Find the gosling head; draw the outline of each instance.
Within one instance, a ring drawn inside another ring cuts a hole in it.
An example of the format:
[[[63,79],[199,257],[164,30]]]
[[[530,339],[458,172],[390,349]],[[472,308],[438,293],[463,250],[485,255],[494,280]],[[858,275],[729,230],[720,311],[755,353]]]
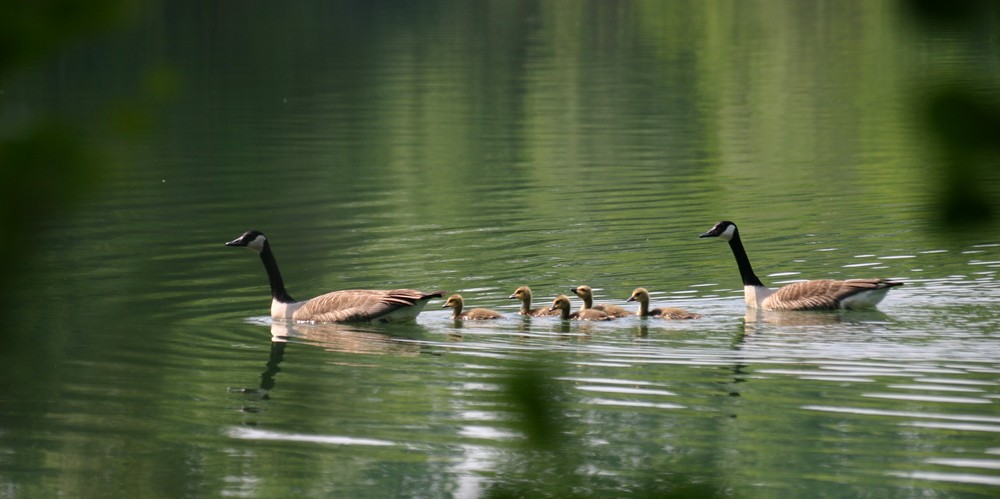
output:
[[[700,234],[699,238],[717,237],[725,241],[730,241],[737,233],[737,227],[732,221],[721,221],[716,224],[707,232]]]
[[[583,299],[588,297],[593,298],[593,292],[591,287],[586,285],[582,285],[570,289],[570,291],[579,297]]]
[[[551,307],[548,309],[551,311],[559,310],[564,311],[569,311],[571,305],[569,299],[564,295],[558,295],[553,301]]]
[[[224,244],[227,246],[245,247],[257,253],[261,253],[267,243],[267,238],[262,232],[254,230],[248,230],[239,237]]]
[[[530,301],[532,296],[530,288],[527,286],[521,286],[516,289],[514,293],[509,296],[509,299],[517,299],[523,301]]]
[[[458,294],[453,294],[447,299],[445,303],[441,308],[451,308],[455,309],[456,308],[460,309],[463,305],[463,297]]]
[[[633,302],[637,301],[641,303],[649,301],[649,295],[648,291],[644,288],[639,287],[635,289],[631,295],[627,300],[629,302]]]

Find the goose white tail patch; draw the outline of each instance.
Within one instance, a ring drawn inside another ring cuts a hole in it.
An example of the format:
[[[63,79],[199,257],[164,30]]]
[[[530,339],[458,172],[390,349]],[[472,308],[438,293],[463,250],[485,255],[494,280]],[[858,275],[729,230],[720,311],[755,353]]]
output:
[[[890,289],[888,286],[867,291],[860,292],[846,298],[840,302],[841,308],[848,309],[859,309],[872,308],[882,301]]]

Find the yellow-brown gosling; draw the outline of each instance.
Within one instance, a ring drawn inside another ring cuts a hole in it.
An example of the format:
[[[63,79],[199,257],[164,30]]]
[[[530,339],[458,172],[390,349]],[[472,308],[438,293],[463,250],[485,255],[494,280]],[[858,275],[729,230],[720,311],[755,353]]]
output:
[[[558,310],[562,320],[581,320],[594,321],[613,320],[614,317],[595,309],[582,309],[572,313],[570,311],[571,305],[568,297],[564,295],[559,295],[554,300],[550,309],[554,311]]]
[[[708,231],[700,235],[701,238],[715,237],[728,242],[737,262],[744,286],[745,303],[751,308],[775,311],[810,310],[823,310],[871,308],[880,302],[891,288],[904,284],[879,278],[839,280],[813,280],[793,283],[774,290],[765,286],[755,274],[741,240],[737,226],[732,221],[720,221]]]
[[[503,318],[503,315],[496,311],[482,308],[473,308],[463,313],[463,308],[464,302],[462,296],[458,294],[453,294],[448,298],[446,302],[441,308],[451,307],[453,310],[452,319],[457,320],[490,320]]]
[[[519,315],[539,317],[540,316],[553,316],[561,314],[556,310],[552,310],[547,307],[543,307],[532,309],[531,307],[532,295],[531,289],[527,286],[519,286],[509,297],[509,299],[517,299],[521,301],[521,306],[519,310]]]
[[[287,293],[275,259],[266,236],[258,231],[251,230],[244,233],[239,237],[225,244],[226,246],[245,247],[259,255],[268,275],[272,295],[271,318],[279,320],[291,320],[299,322],[353,322],[376,321],[383,322],[412,320],[419,314],[430,299],[444,296],[444,290],[428,293],[410,289],[380,290],[347,290],[335,291],[304,301],[296,301]]]
[[[635,301],[639,303],[639,308],[636,315],[642,317],[651,317],[676,320],[691,319],[701,318],[700,314],[689,312],[683,309],[677,308],[659,308],[649,309],[649,303],[650,297],[648,291],[644,288],[636,288],[626,301],[631,302]]]
[[[616,305],[604,304],[593,305],[593,292],[591,287],[586,285],[582,285],[570,289],[570,291],[583,300],[584,303],[580,310],[585,310],[592,309],[601,311],[613,317],[626,317],[634,314],[624,308]]]

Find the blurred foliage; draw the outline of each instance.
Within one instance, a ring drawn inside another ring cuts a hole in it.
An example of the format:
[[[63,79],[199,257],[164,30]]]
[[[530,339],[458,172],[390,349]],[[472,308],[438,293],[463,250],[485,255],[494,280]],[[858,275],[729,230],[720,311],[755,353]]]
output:
[[[497,472],[497,476],[486,489],[484,495],[489,498],[550,497],[558,498],[619,496],[638,497],[692,497],[707,498],[728,496],[719,485],[719,474],[698,479],[677,470],[686,468],[682,465],[669,469],[651,469],[637,470],[645,479],[625,490],[621,483],[613,480],[605,480],[592,469],[591,456],[579,451],[588,447],[584,441],[588,430],[575,428],[576,416],[568,411],[573,394],[565,390],[565,384],[558,380],[559,374],[539,361],[528,361],[523,363],[502,381],[503,395],[513,414],[517,414],[516,427],[525,437],[518,456],[503,465]]]
[[[106,31],[119,25],[137,10],[141,3],[139,0],[37,0],[28,2],[3,2],[3,14],[0,18],[0,78],[13,70],[47,56],[56,50],[85,36]]]
[[[938,139],[941,148],[940,177],[942,182],[937,195],[938,212],[948,228],[973,228],[977,223],[995,221],[1000,202],[990,190],[990,184],[995,184],[1000,173],[1000,101],[996,92],[998,75],[991,73],[991,67],[977,65],[970,57],[961,71],[967,76],[944,84],[939,82],[925,83],[919,105],[929,132]],[[996,39],[1000,28],[1000,10],[996,2],[984,0],[953,1],[945,0],[909,0],[904,3],[912,18],[916,20],[919,28],[933,33],[955,38],[974,51],[997,49]],[[932,76],[938,68],[930,67]],[[984,93],[983,88],[995,89]]]
[[[27,296],[19,291],[24,279],[31,275],[38,235],[50,227],[52,220],[71,211],[83,199],[94,192],[108,175],[112,162],[109,153],[85,137],[99,135],[100,141],[109,142],[135,130],[136,117],[144,114],[142,102],[122,106],[133,118],[126,120],[117,119],[118,111],[91,117],[86,124],[76,123],[58,111],[39,111],[20,101],[12,101],[4,90],[12,81],[89,37],[99,35],[121,25],[135,13],[140,3],[135,0],[40,0],[27,2],[3,2],[0,18],[0,230],[4,235],[4,244],[0,245],[0,259],[5,266],[0,289],[0,299],[6,310],[17,310],[21,300],[42,300],[44,296]],[[46,341],[38,341],[41,332],[27,319],[17,323],[7,322],[3,329],[4,348],[0,349],[0,372],[4,402],[26,399],[36,401],[39,410],[58,400],[49,381],[59,376],[54,354],[60,347],[57,334],[44,335]],[[3,421],[5,429],[32,425],[30,418]],[[62,314],[65,304],[50,304],[53,314]]]
[[[109,163],[105,153],[84,141],[82,137],[93,130],[83,130],[80,125],[71,125],[66,117],[51,113],[29,112],[27,117],[9,118],[7,109],[11,103],[5,99],[0,101],[0,115],[3,126],[0,130],[0,228],[7,237],[8,243],[0,246],[0,259],[9,264],[4,280],[14,281],[26,268],[31,250],[31,239],[51,217],[65,212],[98,186]],[[41,0],[30,2],[5,2],[0,20],[0,85],[5,85],[13,76],[87,36],[99,34],[123,23],[139,7],[136,0]],[[94,129],[105,130],[110,129],[98,119],[90,123]],[[9,282],[1,288],[8,292],[13,288]],[[121,125],[109,128],[122,130]]]

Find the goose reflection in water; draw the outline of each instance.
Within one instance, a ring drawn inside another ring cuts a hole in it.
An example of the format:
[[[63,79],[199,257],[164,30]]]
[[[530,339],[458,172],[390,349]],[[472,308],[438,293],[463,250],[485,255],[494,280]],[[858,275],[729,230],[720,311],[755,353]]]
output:
[[[744,319],[748,332],[752,332],[752,328],[756,325],[761,324],[792,327],[797,326],[826,326],[844,323],[881,322],[890,320],[886,314],[875,309],[835,311],[770,311],[759,309],[747,309]]]
[[[270,326],[272,338],[269,355],[265,370],[261,373],[259,388],[230,388],[230,392],[243,394],[248,400],[269,400],[269,393],[275,386],[275,376],[282,371],[279,366],[284,359],[285,351],[289,341],[320,347],[327,351],[343,352],[355,354],[416,356],[422,352],[419,344],[406,342],[401,338],[382,333],[365,330],[364,326],[341,324],[292,324],[275,320]],[[260,412],[260,408],[244,405],[241,411],[251,413]],[[407,325],[412,329],[414,325]]]
[[[416,343],[405,341],[405,337],[399,337],[386,334],[386,326],[367,326],[356,324],[338,324],[334,323],[312,324],[298,324],[276,321],[271,324],[272,342],[287,342],[291,340],[317,346],[329,351],[359,354],[378,355],[387,354],[407,356],[415,356],[421,354],[421,346]],[[405,334],[412,335],[414,330],[423,331],[422,327],[412,324],[407,324]]]
[[[270,399],[270,391],[275,387],[275,377],[281,370],[279,366],[283,360],[286,346],[285,342],[272,341],[269,355],[265,370],[261,373],[259,387],[257,388],[230,388],[229,392],[242,394],[246,401],[241,408],[241,412],[254,414],[261,412],[262,408],[251,405],[252,401],[265,401]]]

